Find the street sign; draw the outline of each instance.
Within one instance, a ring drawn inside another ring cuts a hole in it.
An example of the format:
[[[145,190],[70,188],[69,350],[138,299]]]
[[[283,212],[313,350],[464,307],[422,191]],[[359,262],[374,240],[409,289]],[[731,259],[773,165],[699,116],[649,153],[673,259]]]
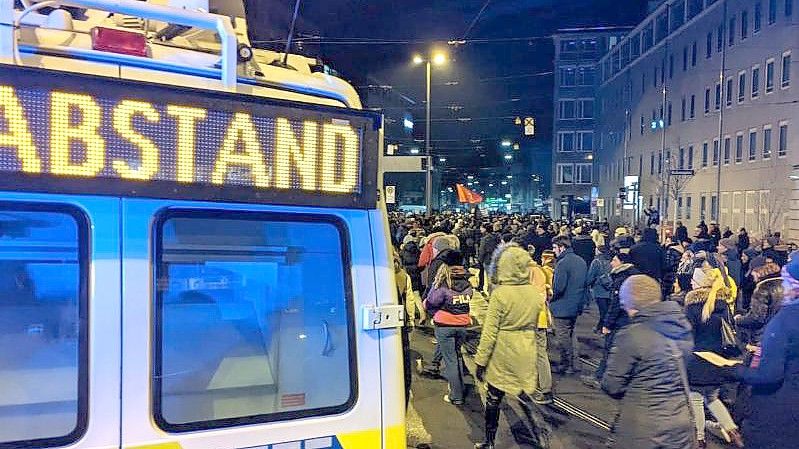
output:
[[[695,174],[694,170],[690,169],[673,169],[669,172],[671,176],[692,176]]]
[[[535,122],[534,118],[530,117],[526,117],[524,120],[524,135],[527,136],[534,136],[535,132]]]
[[[396,186],[390,185],[389,186],[385,186],[385,200],[386,204],[395,204],[396,202]]]

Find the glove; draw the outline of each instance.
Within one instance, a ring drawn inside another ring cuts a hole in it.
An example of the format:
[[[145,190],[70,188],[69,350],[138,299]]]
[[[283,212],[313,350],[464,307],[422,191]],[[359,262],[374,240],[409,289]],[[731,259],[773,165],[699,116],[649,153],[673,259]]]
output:
[[[475,376],[480,382],[484,382],[485,369],[487,369],[485,367],[480,365],[476,365],[476,369]]]

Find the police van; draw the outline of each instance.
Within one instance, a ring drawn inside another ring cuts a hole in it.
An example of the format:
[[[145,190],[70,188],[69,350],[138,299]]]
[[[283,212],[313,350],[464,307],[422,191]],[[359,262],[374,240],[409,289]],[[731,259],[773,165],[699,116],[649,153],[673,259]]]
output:
[[[244,449],[403,448],[405,444],[400,337],[403,310],[396,303],[385,209],[378,196],[378,156],[382,150],[382,116],[364,111],[352,86],[322,70],[314,59],[250,48],[242,6],[228,0],[222,9],[201,1],[71,0],[0,0],[0,448]]]

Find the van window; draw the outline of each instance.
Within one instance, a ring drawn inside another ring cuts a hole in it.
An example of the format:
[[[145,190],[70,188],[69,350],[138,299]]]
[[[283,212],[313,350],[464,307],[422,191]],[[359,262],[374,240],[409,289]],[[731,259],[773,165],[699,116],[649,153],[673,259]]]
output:
[[[88,253],[85,218],[73,210],[61,207],[13,205],[5,203],[0,205],[0,447],[42,447],[66,445],[77,440],[85,431],[87,396],[87,263]]]
[[[165,213],[157,224],[155,260],[157,281],[154,379],[155,419],[164,430],[177,432],[338,413],[347,410],[355,399],[355,370],[349,256],[344,225],[330,217],[198,211],[174,211]]]

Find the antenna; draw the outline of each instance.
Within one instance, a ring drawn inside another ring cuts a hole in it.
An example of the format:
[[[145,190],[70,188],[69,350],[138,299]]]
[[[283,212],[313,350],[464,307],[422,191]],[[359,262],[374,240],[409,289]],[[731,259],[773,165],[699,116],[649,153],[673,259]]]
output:
[[[295,0],[295,4],[293,14],[289,31],[286,42],[284,57],[282,62],[283,66],[287,66],[287,62],[291,44],[293,39],[296,22],[298,15],[301,0]]]

